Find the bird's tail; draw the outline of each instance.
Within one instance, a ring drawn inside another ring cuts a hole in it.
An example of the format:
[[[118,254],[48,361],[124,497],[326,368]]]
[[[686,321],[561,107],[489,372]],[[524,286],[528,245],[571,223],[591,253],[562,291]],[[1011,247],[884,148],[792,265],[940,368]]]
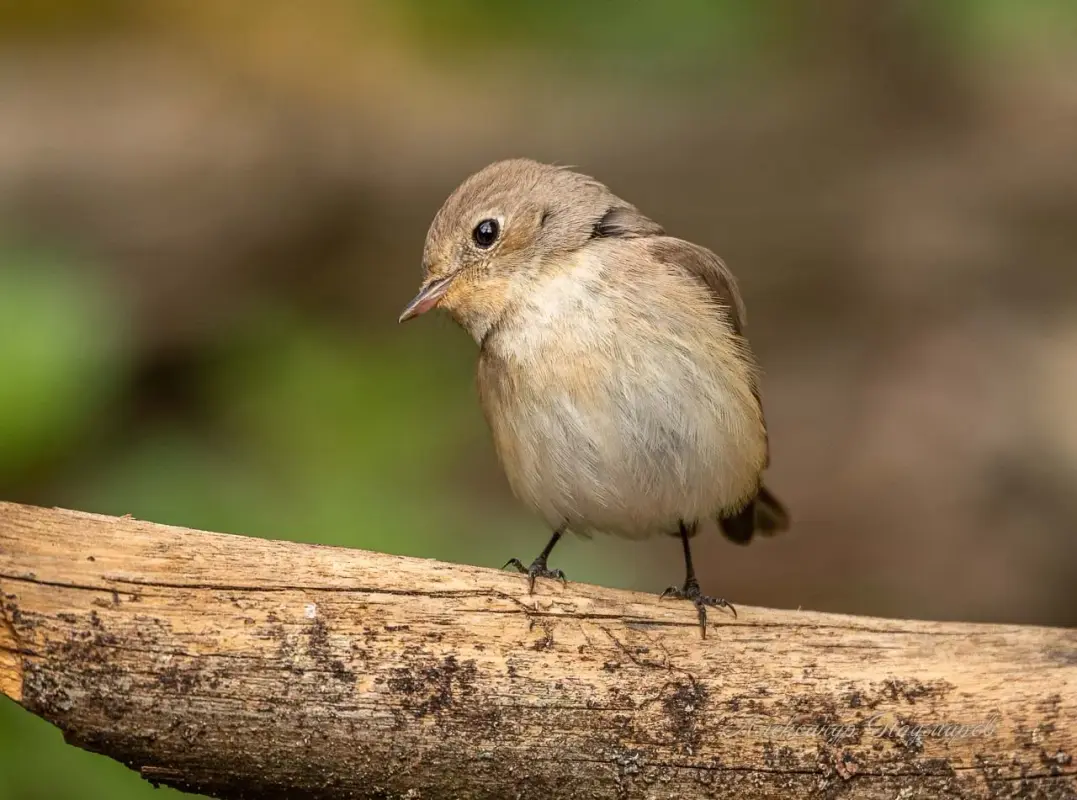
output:
[[[733,515],[719,518],[718,523],[724,535],[732,541],[741,544],[748,544],[755,535],[772,536],[785,531],[790,527],[790,516],[785,506],[763,485],[755,498],[740,511]]]
[[[774,535],[786,531],[790,526],[791,521],[789,513],[784,504],[775,497],[764,485],[756,499],[756,531],[763,535]]]

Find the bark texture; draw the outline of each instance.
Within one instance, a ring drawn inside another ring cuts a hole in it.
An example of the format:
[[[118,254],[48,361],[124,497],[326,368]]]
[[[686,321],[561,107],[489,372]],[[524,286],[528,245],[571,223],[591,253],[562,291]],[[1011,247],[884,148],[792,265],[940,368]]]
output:
[[[915,798],[1077,798],[1077,631],[1037,627],[905,621],[744,607],[738,620],[713,612],[709,637],[701,641],[694,608],[688,603],[585,585],[540,581],[530,597],[523,576],[426,560],[205,532],[61,510],[0,503],[0,692],[59,727],[69,743],[121,760],[150,781],[223,797],[488,798]]]

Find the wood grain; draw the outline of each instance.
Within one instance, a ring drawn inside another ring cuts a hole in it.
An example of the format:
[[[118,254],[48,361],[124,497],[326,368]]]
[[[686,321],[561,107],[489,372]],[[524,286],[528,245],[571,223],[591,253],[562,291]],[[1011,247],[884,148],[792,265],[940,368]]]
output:
[[[587,585],[541,581],[530,597],[523,576],[420,559],[190,530],[68,511],[0,503],[0,691],[60,728],[69,743],[116,758],[154,782],[225,797],[488,798],[902,798],[1077,797],[1077,631],[1037,627],[905,621],[744,607],[737,620],[714,612],[709,637],[701,640],[691,604]]]

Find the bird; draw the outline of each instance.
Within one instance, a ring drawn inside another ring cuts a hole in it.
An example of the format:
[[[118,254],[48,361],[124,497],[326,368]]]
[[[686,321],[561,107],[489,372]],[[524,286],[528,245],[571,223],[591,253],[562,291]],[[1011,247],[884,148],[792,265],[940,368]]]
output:
[[[470,175],[449,195],[431,221],[423,247],[421,288],[399,316],[400,323],[437,309],[446,313],[478,344],[477,392],[500,465],[517,500],[546,521],[553,535],[528,567],[515,557],[505,564],[527,575],[532,594],[538,577],[567,581],[564,571],[548,568],[549,555],[566,532],[586,537],[599,533],[638,540],[657,535],[680,537],[685,565],[685,582],[668,587],[660,596],[692,601],[702,637],[707,635],[707,608],[737,610],[726,599],[703,594],[693,567],[690,544],[703,522],[714,521],[728,540],[745,546],[757,535],[772,536],[791,527],[788,509],[763,482],[770,461],[770,447],[760,391],[761,369],[746,337],[746,310],[734,275],[712,250],[675,236],[597,179],[570,168],[522,157],[495,161]]]

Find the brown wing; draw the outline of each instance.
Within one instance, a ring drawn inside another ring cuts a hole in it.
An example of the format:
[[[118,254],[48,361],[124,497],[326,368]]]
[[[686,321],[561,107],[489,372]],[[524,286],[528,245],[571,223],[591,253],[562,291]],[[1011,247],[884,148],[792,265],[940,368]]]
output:
[[[592,238],[616,237],[641,239],[654,260],[683,271],[702,282],[712,294],[719,305],[726,309],[734,335],[740,339],[746,357],[754,360],[745,332],[746,310],[734,276],[718,256],[709,250],[684,240],[666,236],[661,228],[633,207],[610,207],[594,225]],[[737,543],[746,544],[758,533],[772,535],[788,529],[790,522],[788,511],[766,487],[761,485],[757,496],[736,514],[719,518],[720,527],[726,537]],[[763,417],[763,407],[758,382],[753,378],[752,391]],[[764,468],[769,467],[770,455],[768,437]],[[766,437],[765,418],[763,428]]]
[[[657,236],[646,242],[650,253],[659,262],[679,268],[703,282],[714,296],[717,302],[727,309],[734,333],[742,340],[745,353],[751,355],[745,332],[747,319],[746,310],[734,276],[720,258],[708,249],[684,240],[666,236]],[[763,414],[760,390],[757,382],[753,381],[752,390]],[[769,443],[768,439],[766,466],[769,466]]]
[[[745,333],[747,319],[746,310],[734,276],[721,259],[710,250],[682,239],[667,236],[661,227],[632,205],[619,202],[608,208],[594,224],[591,238],[619,238],[642,239],[651,256],[657,261],[681,269],[704,283],[720,305],[726,308],[735,335],[741,339],[745,354],[753,358]],[[752,391],[763,415],[761,395],[758,383],[753,380]],[[769,466],[769,443],[768,439],[766,465]]]
[[[722,260],[708,249],[677,238],[664,236],[656,237],[648,243],[649,250],[656,260],[682,269],[705,284],[721,305],[727,308],[735,333],[744,339],[746,322],[746,310],[734,277]]]
[[[619,201],[607,208],[593,224],[590,238],[644,239],[646,247],[652,257],[660,262],[682,269],[705,283],[715,296],[719,303],[727,308],[735,333],[743,339],[746,320],[746,311],[734,277],[721,259],[710,250],[687,241],[666,235],[664,229],[633,206]]]

